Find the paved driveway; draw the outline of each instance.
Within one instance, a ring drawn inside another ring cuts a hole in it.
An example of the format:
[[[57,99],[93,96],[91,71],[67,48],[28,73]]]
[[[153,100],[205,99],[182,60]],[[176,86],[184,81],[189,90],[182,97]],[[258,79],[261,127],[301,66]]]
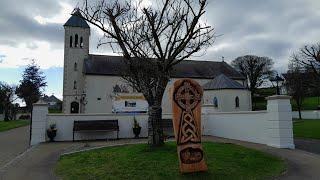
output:
[[[294,140],[296,148],[299,149],[313,153],[320,154],[320,140],[314,139],[296,139]]]
[[[76,142],[77,143],[67,142],[62,143],[44,143],[30,149],[22,156],[18,158],[7,167],[0,176],[5,180],[10,179],[38,180],[47,179],[45,180],[57,179],[53,172],[56,163],[62,153],[85,149],[84,143]],[[286,160],[288,164],[288,172],[282,176],[278,177],[278,179],[290,179],[288,180],[297,179],[319,179],[320,175],[319,166],[320,168],[320,155],[315,154],[300,150],[280,149],[269,147],[264,145],[239,141],[214,137],[204,137],[204,140],[214,141],[217,142],[232,143],[259,150],[278,156]],[[145,139],[136,140],[132,139],[124,140],[104,142],[90,142],[90,147],[108,146],[113,145],[120,144],[133,143],[146,142]]]
[[[22,153],[28,148],[29,144],[29,126],[27,126],[23,127],[17,128],[2,132],[0,132],[0,169],[9,162],[17,156]]]

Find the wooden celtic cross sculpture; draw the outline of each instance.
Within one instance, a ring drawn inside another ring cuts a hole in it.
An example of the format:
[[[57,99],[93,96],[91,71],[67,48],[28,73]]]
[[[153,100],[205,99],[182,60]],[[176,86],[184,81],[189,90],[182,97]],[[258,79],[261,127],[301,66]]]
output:
[[[203,93],[201,86],[193,80],[189,79],[177,80],[174,84],[173,97],[173,120],[175,136],[177,143],[177,147],[178,155],[180,163],[180,171],[184,173],[202,171],[207,171],[207,166],[204,160],[204,155],[201,143],[201,100]]]

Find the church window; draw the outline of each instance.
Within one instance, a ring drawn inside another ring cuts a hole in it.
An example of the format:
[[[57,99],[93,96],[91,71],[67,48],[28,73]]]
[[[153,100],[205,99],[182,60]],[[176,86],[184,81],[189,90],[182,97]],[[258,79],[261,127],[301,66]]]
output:
[[[78,35],[76,33],[75,38],[75,47],[78,47]]]
[[[84,47],[83,46],[83,37],[80,37],[80,48]]]
[[[70,47],[72,47],[73,41],[72,36],[70,36]]]
[[[218,101],[217,97],[214,97],[213,102],[214,107],[216,107],[217,109],[218,105]]]
[[[74,85],[73,89],[77,89],[77,83],[78,82],[74,81]]]
[[[77,71],[77,63],[74,63],[74,71]]]
[[[235,107],[238,108],[239,106],[239,99],[238,95],[235,99]]]

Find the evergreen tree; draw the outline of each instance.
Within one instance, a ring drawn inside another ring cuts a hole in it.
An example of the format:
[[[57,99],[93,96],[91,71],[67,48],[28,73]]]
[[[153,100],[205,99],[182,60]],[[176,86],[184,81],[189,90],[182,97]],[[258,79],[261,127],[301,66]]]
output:
[[[34,61],[32,61],[32,63],[28,65],[24,71],[22,76],[22,80],[20,80],[20,84],[17,88],[16,93],[19,98],[23,99],[26,104],[27,109],[31,112],[32,108],[32,104],[38,101],[42,95],[44,88],[48,85],[45,81],[45,76],[44,76],[42,71],[40,71],[40,66],[36,65]]]

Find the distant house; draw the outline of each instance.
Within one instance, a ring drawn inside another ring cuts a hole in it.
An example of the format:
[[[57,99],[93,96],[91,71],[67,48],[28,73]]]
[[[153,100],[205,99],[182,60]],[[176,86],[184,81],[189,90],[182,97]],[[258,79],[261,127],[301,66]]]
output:
[[[42,98],[42,100],[46,102],[47,104],[48,102],[48,107],[49,109],[60,110],[62,109],[62,101],[53,95],[49,96],[45,95]]]

